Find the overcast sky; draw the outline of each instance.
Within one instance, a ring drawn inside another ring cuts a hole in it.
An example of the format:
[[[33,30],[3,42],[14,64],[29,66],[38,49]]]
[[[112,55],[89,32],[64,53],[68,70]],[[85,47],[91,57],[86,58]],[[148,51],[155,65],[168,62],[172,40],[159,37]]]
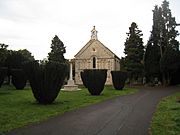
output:
[[[65,57],[68,59],[73,58],[76,53],[90,40],[91,33],[90,32],[95,24],[98,34],[98,39],[106,46],[115,53],[118,57],[124,56],[124,43],[127,36],[126,33],[129,27],[132,22],[136,22],[139,28],[143,32],[144,44],[146,44],[149,37],[152,26],[152,11],[155,5],[161,5],[163,0],[0,0],[0,43],[4,43],[9,45],[9,49],[27,49],[34,55],[36,59],[42,59],[47,57],[48,52],[50,52],[50,47],[52,38],[56,35],[61,39],[66,47],[66,51]],[[172,13],[176,18],[177,23],[180,23],[180,0],[169,0]],[[176,29],[178,29],[180,33],[180,26]],[[180,41],[180,37],[176,38]]]

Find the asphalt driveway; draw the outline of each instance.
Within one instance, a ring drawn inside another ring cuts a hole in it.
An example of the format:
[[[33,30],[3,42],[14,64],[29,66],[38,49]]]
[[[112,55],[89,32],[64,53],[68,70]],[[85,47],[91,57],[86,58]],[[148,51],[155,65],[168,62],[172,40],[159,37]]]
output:
[[[133,95],[124,96],[113,99],[94,105],[87,107],[74,111],[66,113],[63,115],[52,118],[44,122],[37,124],[35,124],[18,129],[16,129],[11,132],[7,133],[7,135],[147,135],[149,128],[151,119],[154,112],[157,104],[161,98],[167,96],[176,92],[180,91],[180,87],[171,87],[163,88],[165,87],[150,88],[144,87],[146,88],[141,88],[140,92]]]

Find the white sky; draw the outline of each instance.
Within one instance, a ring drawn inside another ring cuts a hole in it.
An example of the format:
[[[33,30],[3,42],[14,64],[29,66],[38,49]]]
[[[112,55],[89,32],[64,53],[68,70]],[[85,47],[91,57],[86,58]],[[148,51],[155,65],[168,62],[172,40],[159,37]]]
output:
[[[143,33],[144,43],[145,45],[152,29],[152,11],[155,5],[161,5],[163,0],[0,0],[0,43],[4,43],[9,45],[9,49],[27,49],[34,55],[36,59],[42,59],[47,57],[48,52],[50,52],[51,40],[56,34],[61,39],[66,47],[66,52],[65,57],[68,59],[73,58],[76,53],[90,40],[91,33],[90,32],[95,24],[98,33],[98,39],[106,46],[115,53],[118,57],[124,56],[124,43],[127,36],[126,33],[129,29],[130,24],[134,21],[138,24],[140,31],[141,29]],[[177,23],[180,23],[180,0],[169,0],[172,13],[176,18]],[[180,41],[180,37],[176,38]],[[178,29],[180,33],[180,30],[179,26]]]

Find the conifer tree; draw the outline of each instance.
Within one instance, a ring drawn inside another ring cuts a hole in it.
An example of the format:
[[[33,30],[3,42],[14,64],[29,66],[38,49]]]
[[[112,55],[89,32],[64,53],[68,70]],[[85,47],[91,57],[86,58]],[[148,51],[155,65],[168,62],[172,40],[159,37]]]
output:
[[[146,82],[148,83],[152,83],[154,82],[154,78],[160,78],[161,74],[160,73],[160,62],[159,64],[160,58],[160,50],[158,45],[153,45],[150,39],[147,44],[144,58],[144,66],[145,70]]]
[[[151,63],[158,63],[161,72],[158,74],[161,74],[162,78],[161,79],[164,85],[168,85],[170,81],[170,78],[172,74],[170,74],[171,70],[168,71],[167,69],[173,69],[169,67],[175,64],[168,65],[171,63],[174,61],[170,61],[174,56],[172,52],[176,53],[177,50],[179,53],[179,43],[176,39],[176,38],[179,34],[177,30],[176,29],[177,24],[175,18],[174,16],[173,18],[171,11],[169,7],[169,2],[165,0],[164,0],[161,6],[159,7],[156,5],[153,11],[153,23],[152,30],[151,34],[150,39],[148,42],[148,45],[152,44],[150,45],[154,47],[155,48],[159,48],[159,51],[156,50],[156,52],[150,53],[148,55],[148,52],[150,48],[148,47],[147,46],[145,57],[145,64],[147,67],[153,65],[149,65],[147,59],[155,56],[159,56],[160,57],[153,60],[155,61]],[[151,77],[153,73],[151,73],[147,70],[146,69],[146,73],[151,74]],[[149,55],[152,54],[154,55]],[[154,66],[153,69],[155,68]]]
[[[161,58],[160,51],[160,45],[159,41],[161,40],[160,37],[161,24],[163,21],[162,14],[162,10],[156,5],[153,11],[153,24],[151,34],[148,42],[146,48],[144,59],[145,73],[147,80],[147,82],[149,82],[153,83],[155,77],[159,77],[157,78],[159,79],[161,75],[160,72],[160,56]]]
[[[125,55],[125,68],[129,74],[129,79],[132,80],[132,79],[136,80],[140,77],[142,77],[143,71],[143,61],[144,49],[142,36],[143,35],[141,30],[139,30],[137,24],[134,22],[132,22],[131,26],[129,28],[129,33],[127,33],[127,37],[128,36],[125,43],[125,47],[124,51]]]
[[[64,53],[66,53],[66,49],[64,48],[66,48],[63,43],[59,38],[56,34],[52,41],[51,48],[52,49],[50,53],[48,53],[49,57],[48,55],[48,60],[50,61],[54,61],[58,62],[63,63],[65,62]]]

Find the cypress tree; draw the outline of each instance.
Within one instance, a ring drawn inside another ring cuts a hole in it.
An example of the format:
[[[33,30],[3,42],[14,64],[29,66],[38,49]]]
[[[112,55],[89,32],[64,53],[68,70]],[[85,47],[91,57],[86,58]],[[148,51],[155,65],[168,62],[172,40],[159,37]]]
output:
[[[148,46],[149,44],[149,43],[155,48],[159,48],[159,51],[156,50],[158,49],[153,50],[154,52],[150,54],[148,51],[150,52],[150,47],[147,47],[145,57],[145,65],[153,67],[153,69],[157,69],[155,65],[154,66],[149,64],[148,63],[148,57],[151,58],[156,56],[158,58],[156,58],[150,61],[154,61],[151,63],[159,63],[156,65],[159,65],[159,74],[162,74],[158,76],[163,76],[159,79],[161,79],[164,85],[168,85],[170,83],[170,79],[172,74],[170,69],[172,69],[171,66],[174,66],[174,65],[173,62],[175,63],[179,63],[176,61],[173,60],[175,59],[171,59],[175,56],[172,54],[180,54],[175,52],[179,52],[179,43],[176,39],[176,38],[179,34],[177,30],[176,29],[177,24],[175,18],[174,16],[173,18],[171,11],[169,7],[169,2],[165,0],[164,0],[161,6],[159,7],[156,5],[153,11],[153,23],[152,30],[151,34],[150,39],[148,42]],[[151,74],[149,75],[153,76],[153,73],[148,71],[146,67],[146,73]],[[175,67],[179,66],[177,65],[175,66]],[[158,57],[159,55],[159,59]]]

